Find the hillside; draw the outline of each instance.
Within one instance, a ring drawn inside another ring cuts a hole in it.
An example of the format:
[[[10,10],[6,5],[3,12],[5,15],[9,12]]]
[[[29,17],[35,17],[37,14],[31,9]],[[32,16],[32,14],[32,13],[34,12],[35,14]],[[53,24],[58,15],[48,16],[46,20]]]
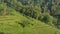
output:
[[[60,0],[0,0],[0,34],[60,34]]]
[[[59,19],[60,15],[60,0],[5,0],[3,1],[1,0],[2,4],[4,3],[6,6],[16,10],[16,12],[17,12],[21,13],[25,15],[33,18],[41,21],[47,24],[52,25],[56,27],[60,28],[60,23],[59,25],[60,21],[59,23],[60,19],[59,21],[60,17]],[[8,10],[8,12],[9,12],[9,11]]]
[[[59,30],[56,28],[48,25],[40,21],[36,20],[35,19],[24,16],[22,14],[16,13],[15,16],[10,16],[12,15],[8,16],[0,16],[0,34],[60,34],[60,30]],[[21,24],[22,24],[22,25],[21,26]],[[24,26],[24,27],[23,28],[23,26]]]

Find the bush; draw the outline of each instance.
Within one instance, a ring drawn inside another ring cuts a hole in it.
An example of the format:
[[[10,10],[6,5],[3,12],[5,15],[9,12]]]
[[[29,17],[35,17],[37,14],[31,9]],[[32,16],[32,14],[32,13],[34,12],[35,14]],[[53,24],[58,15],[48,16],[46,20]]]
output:
[[[40,16],[41,11],[39,7],[35,6],[35,8],[32,4],[31,6],[24,6],[21,10],[20,8],[20,12],[24,14],[33,18],[38,19],[39,14]]]
[[[0,32],[0,34],[4,34],[4,32]]]
[[[41,15],[40,16],[38,20],[42,20],[41,21],[51,25],[53,24],[53,17],[48,14],[50,13],[45,13]]]
[[[31,22],[27,20],[27,21],[18,22],[18,24],[20,24],[23,28],[28,26],[29,28],[31,24],[32,25],[34,24],[30,23]]]

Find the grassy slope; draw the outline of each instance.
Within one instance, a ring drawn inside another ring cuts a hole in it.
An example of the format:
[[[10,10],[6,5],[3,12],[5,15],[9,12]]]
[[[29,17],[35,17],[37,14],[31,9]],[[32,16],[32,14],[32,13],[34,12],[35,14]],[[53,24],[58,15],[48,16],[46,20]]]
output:
[[[16,15],[12,16],[0,16],[0,33],[11,34],[60,34],[60,30],[58,30],[58,29],[53,27],[46,24],[44,24],[44,23],[34,19],[27,17],[26,17],[21,14],[20,15],[16,13]],[[25,27],[24,28],[19,24],[17,23],[23,23],[25,20]],[[29,23],[31,24],[26,24]],[[32,24],[34,25],[31,25]]]

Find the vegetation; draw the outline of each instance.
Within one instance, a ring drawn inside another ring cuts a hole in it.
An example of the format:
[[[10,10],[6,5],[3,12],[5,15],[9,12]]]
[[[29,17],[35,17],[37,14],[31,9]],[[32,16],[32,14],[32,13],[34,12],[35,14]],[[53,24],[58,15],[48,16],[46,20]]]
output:
[[[0,0],[0,33],[3,34],[60,34],[60,0]],[[59,28],[59,29],[58,30],[58,28]]]

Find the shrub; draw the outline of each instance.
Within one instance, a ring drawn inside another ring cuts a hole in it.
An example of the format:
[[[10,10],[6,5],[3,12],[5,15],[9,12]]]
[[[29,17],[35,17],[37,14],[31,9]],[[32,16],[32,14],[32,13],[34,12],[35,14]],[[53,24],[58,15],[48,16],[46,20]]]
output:
[[[18,24],[20,24],[23,28],[27,26],[33,25],[34,24],[30,23],[31,22],[27,20],[27,21],[18,22]]]
[[[0,34],[4,34],[4,32],[0,32]]]
[[[42,20],[41,21],[51,25],[53,24],[53,17],[48,14],[50,13],[45,13],[41,15],[40,16],[38,20]]]

